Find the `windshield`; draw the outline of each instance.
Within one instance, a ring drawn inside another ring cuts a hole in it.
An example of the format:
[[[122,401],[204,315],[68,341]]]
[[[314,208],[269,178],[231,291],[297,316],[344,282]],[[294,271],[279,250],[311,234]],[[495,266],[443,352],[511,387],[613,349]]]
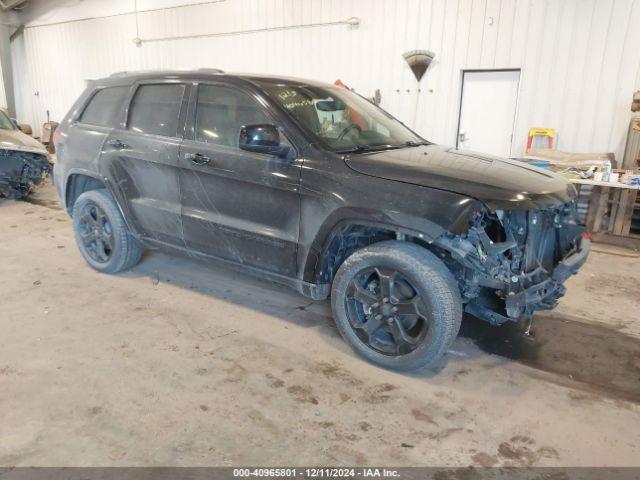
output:
[[[348,90],[336,87],[298,86],[283,85],[267,85],[262,87],[292,115],[303,128],[331,150],[338,151],[361,151],[403,147],[426,143],[423,139],[412,132],[397,120],[367,100]]]
[[[15,129],[15,125],[13,123],[5,113],[1,110],[0,111],[0,129],[5,130],[13,130]]]

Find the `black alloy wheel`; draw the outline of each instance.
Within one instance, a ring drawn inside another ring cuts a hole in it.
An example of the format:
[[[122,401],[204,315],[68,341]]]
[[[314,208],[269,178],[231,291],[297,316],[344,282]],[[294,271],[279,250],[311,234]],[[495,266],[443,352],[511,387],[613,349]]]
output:
[[[375,267],[362,270],[353,277],[347,288],[345,298],[349,321],[360,340],[374,350],[387,355],[403,355],[415,350],[428,333],[429,321],[426,308],[419,293],[409,280],[398,271],[391,268]]]
[[[129,230],[115,201],[106,189],[97,189],[83,192],[73,204],[72,216],[76,241],[80,251],[87,263],[96,270],[105,273],[115,273],[129,269],[138,263],[141,257],[143,249]]]
[[[97,205],[93,203],[88,203],[82,208],[79,220],[79,224],[80,236],[87,252],[92,259],[101,263],[105,263],[109,261],[113,252],[114,246],[114,238],[113,229],[104,211]]]

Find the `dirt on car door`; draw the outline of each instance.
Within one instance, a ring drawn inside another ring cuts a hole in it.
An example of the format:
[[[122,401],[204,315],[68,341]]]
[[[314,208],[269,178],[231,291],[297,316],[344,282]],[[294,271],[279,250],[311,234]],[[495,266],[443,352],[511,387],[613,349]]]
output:
[[[266,154],[248,152],[238,149],[238,134],[242,125],[273,123],[264,109],[257,101],[238,89],[224,85],[202,84],[194,91],[188,116],[194,126],[187,134],[180,150],[180,175],[185,243],[190,248],[200,252],[285,275],[293,275],[296,270],[296,257],[300,217],[299,186],[301,163],[293,154],[286,159]]]

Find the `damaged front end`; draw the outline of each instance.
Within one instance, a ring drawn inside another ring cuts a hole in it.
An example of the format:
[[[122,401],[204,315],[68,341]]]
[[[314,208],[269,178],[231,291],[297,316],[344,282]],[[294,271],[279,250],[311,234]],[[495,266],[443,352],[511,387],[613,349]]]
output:
[[[8,198],[18,199],[28,195],[32,191],[33,187],[42,183],[47,176],[51,174],[53,166],[46,153],[40,153],[22,150],[0,149],[0,196],[4,196]]]
[[[554,308],[565,292],[564,282],[585,263],[591,242],[583,236],[585,229],[577,221],[575,201],[561,205],[537,210],[502,210],[491,213],[480,209],[471,212],[467,231],[459,234],[448,233],[435,240],[434,244],[449,253],[450,267],[458,279],[465,304],[465,311],[492,324],[501,324],[507,321],[516,321],[522,318],[530,319],[534,311]]]

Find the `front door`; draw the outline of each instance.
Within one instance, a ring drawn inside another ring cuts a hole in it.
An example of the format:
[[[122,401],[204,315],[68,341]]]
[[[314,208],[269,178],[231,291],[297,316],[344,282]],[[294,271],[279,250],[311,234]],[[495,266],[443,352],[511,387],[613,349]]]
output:
[[[182,220],[186,245],[196,251],[285,275],[295,274],[300,211],[299,184],[301,165],[293,153],[289,159],[281,159],[272,155],[248,152],[238,149],[238,135],[242,125],[276,123],[261,103],[254,97],[234,87],[218,84],[200,84],[193,92],[188,121],[192,122],[180,151],[180,180],[182,196]]]
[[[511,151],[517,103],[520,74],[520,70],[507,70],[503,71],[464,71],[461,104],[457,142],[457,148],[496,155],[507,158],[511,156]]]
[[[126,124],[111,131],[104,145],[100,165],[107,177],[113,179],[116,187],[122,196],[135,230],[148,238],[175,245],[183,245],[178,164],[181,139],[181,111],[186,115],[187,101],[187,85],[178,83],[139,84],[133,94],[128,111]]]

